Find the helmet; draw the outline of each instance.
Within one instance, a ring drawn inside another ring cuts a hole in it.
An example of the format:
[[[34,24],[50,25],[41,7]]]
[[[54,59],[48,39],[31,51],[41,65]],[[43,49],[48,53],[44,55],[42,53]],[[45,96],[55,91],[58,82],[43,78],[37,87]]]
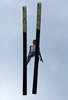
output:
[[[33,44],[36,45],[36,40],[33,40]]]

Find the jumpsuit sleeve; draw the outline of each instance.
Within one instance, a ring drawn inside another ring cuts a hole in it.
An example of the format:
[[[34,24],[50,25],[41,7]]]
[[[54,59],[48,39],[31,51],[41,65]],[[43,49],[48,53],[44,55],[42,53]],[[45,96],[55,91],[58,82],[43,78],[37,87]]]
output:
[[[41,55],[40,51],[39,54],[40,58],[42,58]]]
[[[39,48],[39,55],[41,59],[42,57],[40,51],[40,46]]]

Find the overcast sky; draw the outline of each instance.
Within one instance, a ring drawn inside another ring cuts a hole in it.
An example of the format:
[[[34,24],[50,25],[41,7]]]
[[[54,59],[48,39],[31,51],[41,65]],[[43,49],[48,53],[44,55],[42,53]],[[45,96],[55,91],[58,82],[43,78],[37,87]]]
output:
[[[0,100],[68,100],[68,0],[0,0]],[[42,3],[41,26],[40,43],[40,49],[44,62],[45,63],[39,62],[38,80],[38,84],[37,95],[33,95],[32,92],[33,77],[34,65],[34,59],[33,57],[28,65],[28,73],[27,94],[28,92],[27,96],[23,96],[22,94],[23,72],[23,48],[23,37],[22,30],[23,32],[22,23],[22,8],[23,6],[27,6],[27,50],[27,55],[29,51],[29,46],[32,45],[32,42],[36,35],[36,28],[37,8],[37,3],[40,2]]]

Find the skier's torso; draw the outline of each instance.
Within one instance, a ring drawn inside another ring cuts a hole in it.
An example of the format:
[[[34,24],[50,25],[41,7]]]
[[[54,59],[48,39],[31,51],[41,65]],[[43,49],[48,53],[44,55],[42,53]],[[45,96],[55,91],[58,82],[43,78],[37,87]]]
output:
[[[29,50],[29,57],[32,57],[35,56],[36,46],[35,45],[32,45],[30,46],[30,50]],[[43,58],[41,57],[40,48],[39,48],[39,53],[38,56],[40,56],[41,59]],[[42,60],[43,61],[43,60]]]
[[[36,46],[35,45],[31,45],[30,48],[30,52],[34,52],[36,49],[35,50]]]

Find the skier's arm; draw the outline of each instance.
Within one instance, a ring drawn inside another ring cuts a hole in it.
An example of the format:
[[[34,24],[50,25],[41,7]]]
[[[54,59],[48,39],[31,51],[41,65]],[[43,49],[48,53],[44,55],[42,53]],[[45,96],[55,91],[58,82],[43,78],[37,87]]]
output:
[[[40,59],[43,63],[43,60],[40,52],[39,53]]]

